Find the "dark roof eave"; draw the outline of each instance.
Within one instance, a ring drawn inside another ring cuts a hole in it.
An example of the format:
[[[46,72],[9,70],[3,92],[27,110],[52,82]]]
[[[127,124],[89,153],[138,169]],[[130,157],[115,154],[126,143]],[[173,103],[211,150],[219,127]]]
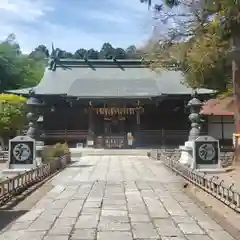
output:
[[[156,98],[163,96],[161,95],[154,95],[150,96],[152,95],[146,96],[147,95],[131,96],[76,96],[66,95],[66,97],[74,98],[85,99],[141,99],[139,98],[143,99]]]

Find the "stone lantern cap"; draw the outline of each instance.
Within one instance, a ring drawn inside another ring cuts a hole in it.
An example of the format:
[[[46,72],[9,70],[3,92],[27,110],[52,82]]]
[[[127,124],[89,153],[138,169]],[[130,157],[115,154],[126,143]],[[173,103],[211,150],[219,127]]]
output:
[[[34,97],[30,97],[27,101],[27,105],[36,106],[40,106],[44,105],[44,102],[40,100],[39,99]]]
[[[191,99],[188,103],[187,107],[193,107],[191,106],[195,107],[199,107],[203,105],[203,104],[199,99],[195,98]]]
[[[42,115],[40,116],[39,117],[37,120],[38,123],[42,123],[44,120],[43,116]]]

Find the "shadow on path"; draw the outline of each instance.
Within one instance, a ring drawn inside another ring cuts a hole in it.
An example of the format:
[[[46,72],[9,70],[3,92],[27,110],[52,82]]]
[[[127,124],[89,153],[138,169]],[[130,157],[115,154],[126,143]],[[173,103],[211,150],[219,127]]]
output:
[[[2,230],[9,224],[24,214],[28,212],[27,210],[0,210],[0,231]]]

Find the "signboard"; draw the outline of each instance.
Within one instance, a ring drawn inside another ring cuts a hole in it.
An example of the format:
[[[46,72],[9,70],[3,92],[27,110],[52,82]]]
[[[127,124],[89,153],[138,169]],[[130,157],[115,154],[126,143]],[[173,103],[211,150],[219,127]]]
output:
[[[141,114],[142,113],[144,112],[144,108],[140,107],[130,108],[125,108],[111,107],[108,107],[104,108],[94,108],[95,112],[98,114],[108,116],[118,115],[122,116],[127,115],[134,115],[138,110]]]
[[[28,136],[17,136],[9,141],[9,168],[31,168],[35,167],[36,161],[36,144],[35,140]]]
[[[129,132],[128,131],[127,136],[128,145],[131,146],[133,145],[133,137],[131,132]]]
[[[217,165],[219,164],[220,150],[219,145],[219,141],[216,139],[210,136],[200,136],[194,141],[193,152],[194,150],[193,155],[195,162],[196,166],[199,165]]]
[[[87,143],[88,146],[94,146],[94,141],[92,140],[88,140]]]
[[[76,148],[83,148],[83,143],[77,143],[76,146]]]
[[[117,148],[119,149],[124,148],[124,136],[105,136],[105,147],[110,149],[111,148]]]

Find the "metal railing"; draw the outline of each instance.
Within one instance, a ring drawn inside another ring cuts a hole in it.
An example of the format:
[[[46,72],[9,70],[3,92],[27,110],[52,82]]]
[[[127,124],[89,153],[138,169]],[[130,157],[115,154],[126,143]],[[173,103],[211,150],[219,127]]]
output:
[[[0,206],[3,206],[13,198],[23,192],[30,187],[39,182],[50,176],[56,172],[60,169],[65,167],[70,161],[70,156],[71,155],[67,154],[58,159],[57,157],[56,161],[52,161],[39,167],[30,170],[20,174],[12,178],[9,178],[0,182]]]
[[[8,159],[8,151],[0,151],[0,162],[6,162]]]
[[[197,186],[206,192],[213,196],[232,209],[239,213],[240,213],[240,192],[235,188],[234,184],[226,185],[224,181],[215,176],[210,176],[205,173],[199,173],[179,163],[180,153],[180,149],[171,150],[163,149],[161,150],[157,150],[155,154],[157,158],[163,160],[163,164],[181,176],[189,182]]]

